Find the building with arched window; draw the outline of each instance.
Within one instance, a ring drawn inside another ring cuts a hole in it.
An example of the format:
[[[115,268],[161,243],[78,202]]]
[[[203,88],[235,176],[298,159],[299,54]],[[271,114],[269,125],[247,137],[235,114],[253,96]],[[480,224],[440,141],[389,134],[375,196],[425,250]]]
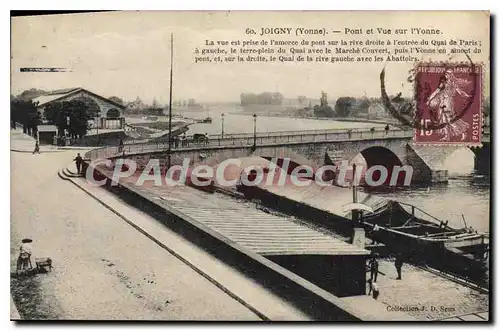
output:
[[[43,117],[44,110],[46,106],[52,103],[75,100],[79,100],[85,103],[88,107],[88,112],[91,118],[89,125],[92,127],[97,127],[101,129],[123,129],[125,125],[125,120],[123,112],[126,106],[117,103],[107,98],[101,96],[82,88],[70,88],[72,89],[67,89],[52,91],[36,98],[31,101],[37,103],[37,107]]]

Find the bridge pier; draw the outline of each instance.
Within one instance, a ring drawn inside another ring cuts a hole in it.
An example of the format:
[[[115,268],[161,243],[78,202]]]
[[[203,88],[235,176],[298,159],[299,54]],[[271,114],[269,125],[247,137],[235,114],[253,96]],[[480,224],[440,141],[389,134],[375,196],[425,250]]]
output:
[[[474,164],[474,169],[477,174],[484,175],[491,175],[491,149],[490,151],[491,143],[483,143],[483,147],[471,147],[471,150],[475,153]]]
[[[427,146],[421,146],[408,143],[407,148],[406,163],[413,167],[413,174],[412,183],[419,184],[429,184],[448,183],[448,170],[444,168],[443,163],[447,156],[454,152],[457,148],[444,147],[446,148]]]

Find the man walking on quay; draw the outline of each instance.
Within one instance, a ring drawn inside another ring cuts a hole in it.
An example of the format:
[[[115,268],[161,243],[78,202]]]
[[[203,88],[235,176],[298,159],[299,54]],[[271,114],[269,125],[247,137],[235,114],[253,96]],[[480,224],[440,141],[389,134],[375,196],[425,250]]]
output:
[[[78,153],[76,157],[73,161],[75,161],[78,174],[82,173],[81,172],[81,166],[83,162],[83,160],[81,156],[80,157],[80,153]]]
[[[379,255],[378,253],[374,253],[371,258],[369,262],[370,272],[370,281],[376,282],[377,280],[379,264],[377,259]]]
[[[40,149],[38,139],[35,144],[35,148],[33,152],[33,154],[40,154],[40,150],[39,152]]]
[[[401,253],[396,254],[395,265],[397,272],[398,276],[397,279],[399,280],[403,279],[401,277],[401,271],[403,263],[403,257]]]

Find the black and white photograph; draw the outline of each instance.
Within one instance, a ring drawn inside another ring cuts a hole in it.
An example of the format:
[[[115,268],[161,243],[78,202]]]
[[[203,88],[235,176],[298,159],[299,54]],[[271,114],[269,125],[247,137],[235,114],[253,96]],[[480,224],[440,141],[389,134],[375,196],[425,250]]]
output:
[[[10,321],[154,321],[463,322],[491,323],[491,199],[490,24],[490,11],[125,11],[19,14],[10,17]]]

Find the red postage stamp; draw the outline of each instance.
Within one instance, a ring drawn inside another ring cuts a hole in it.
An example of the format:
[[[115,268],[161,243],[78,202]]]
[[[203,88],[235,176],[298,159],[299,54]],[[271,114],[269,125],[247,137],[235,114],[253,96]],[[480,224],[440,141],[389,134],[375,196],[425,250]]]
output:
[[[414,135],[414,142],[424,144],[438,144],[477,145],[481,144],[482,122],[482,93],[483,89],[482,66],[469,63],[460,63],[456,64],[446,63],[422,63],[417,65],[415,81],[415,95],[416,111],[415,115],[416,125]]]

